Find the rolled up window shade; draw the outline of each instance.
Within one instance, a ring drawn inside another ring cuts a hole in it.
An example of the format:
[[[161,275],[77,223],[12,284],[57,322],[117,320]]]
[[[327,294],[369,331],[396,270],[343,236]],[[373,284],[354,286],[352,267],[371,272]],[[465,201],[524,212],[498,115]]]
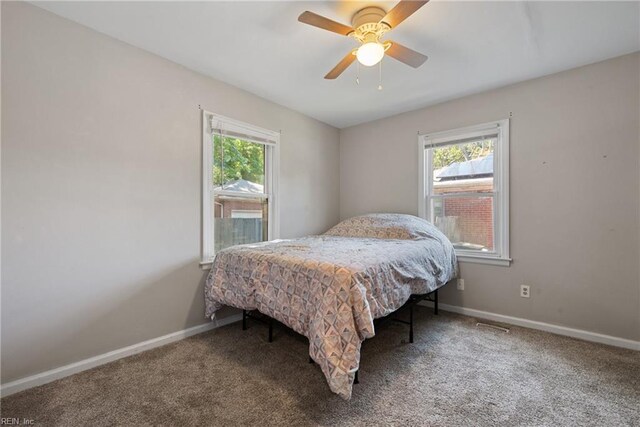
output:
[[[228,120],[213,116],[211,119],[211,132],[226,137],[235,138],[266,145],[276,145],[279,138],[279,133],[272,131],[251,126],[251,127],[226,119]]]
[[[461,144],[469,143],[478,142],[495,139],[499,136],[497,132],[485,132],[487,133],[482,133],[476,136],[469,137],[457,139],[448,139],[444,141],[434,141],[432,140],[425,145],[425,149],[436,148],[440,146],[456,145]]]

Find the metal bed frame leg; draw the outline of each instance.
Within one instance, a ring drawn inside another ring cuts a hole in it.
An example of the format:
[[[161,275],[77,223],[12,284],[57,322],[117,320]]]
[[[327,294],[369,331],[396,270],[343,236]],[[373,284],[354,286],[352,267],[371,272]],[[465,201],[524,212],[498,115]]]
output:
[[[411,304],[410,307],[410,316],[409,327],[410,325],[409,332],[409,342],[412,343],[414,342],[414,338],[413,321],[413,304]]]
[[[435,290],[434,297],[434,314],[437,315],[438,315],[438,290]]]
[[[268,338],[268,342],[273,342],[273,319],[270,318],[269,323],[269,329]]]
[[[358,375],[359,370],[355,372],[354,384],[359,384],[359,380]]]
[[[246,330],[247,328],[247,311],[245,310],[243,310],[242,317],[242,330]]]

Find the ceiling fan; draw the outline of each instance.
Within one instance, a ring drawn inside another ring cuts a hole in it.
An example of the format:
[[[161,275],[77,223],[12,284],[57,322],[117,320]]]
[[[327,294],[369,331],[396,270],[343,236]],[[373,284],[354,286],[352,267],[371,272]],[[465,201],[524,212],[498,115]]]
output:
[[[415,68],[419,67],[427,60],[427,56],[406,47],[396,42],[381,40],[385,33],[396,27],[429,1],[402,0],[388,12],[378,7],[367,7],[355,13],[352,19],[352,27],[337,22],[309,11],[304,12],[297,18],[300,22],[353,38],[358,41],[361,45],[347,54],[324,78],[329,79],[335,79],[357,59],[360,64],[367,66],[372,66],[378,64],[386,54],[397,60]]]

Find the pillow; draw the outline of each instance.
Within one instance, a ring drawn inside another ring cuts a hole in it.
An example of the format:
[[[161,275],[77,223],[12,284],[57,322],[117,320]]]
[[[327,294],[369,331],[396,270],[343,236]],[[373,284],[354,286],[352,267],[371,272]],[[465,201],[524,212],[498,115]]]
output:
[[[386,214],[369,214],[350,218],[341,222],[326,232],[325,235],[334,236],[388,239],[411,240],[433,237],[434,233],[438,231],[432,224],[425,220],[415,216],[402,214]]]

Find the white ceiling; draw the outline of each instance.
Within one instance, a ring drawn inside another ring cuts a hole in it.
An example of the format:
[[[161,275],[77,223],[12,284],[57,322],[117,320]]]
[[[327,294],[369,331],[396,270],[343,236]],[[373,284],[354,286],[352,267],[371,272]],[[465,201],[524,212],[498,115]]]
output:
[[[323,76],[356,44],[352,39],[299,23],[296,17],[305,10],[310,10],[349,25],[353,13],[365,6],[375,4],[388,10],[397,2],[293,2],[271,1],[247,2],[35,2],[38,6],[197,71],[236,86],[340,128],[406,111],[640,50],[640,2],[447,2],[435,0],[429,3],[391,32],[387,37],[428,55],[429,59],[420,69],[414,69],[390,59],[383,60],[383,91],[377,91],[378,68],[360,67],[360,85],[355,84],[356,68],[355,64],[336,80],[324,80]]]

